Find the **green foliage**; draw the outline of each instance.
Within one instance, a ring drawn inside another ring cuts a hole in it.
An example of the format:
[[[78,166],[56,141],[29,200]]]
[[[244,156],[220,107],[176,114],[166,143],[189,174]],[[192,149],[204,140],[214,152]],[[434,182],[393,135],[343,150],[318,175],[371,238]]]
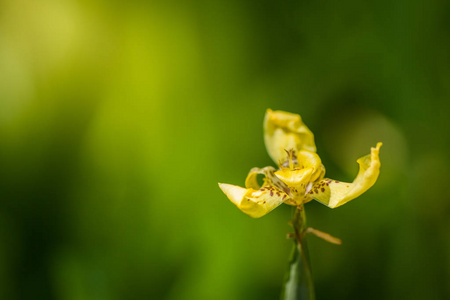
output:
[[[293,208],[293,220],[291,221],[293,229],[292,237],[294,244],[284,281],[281,290],[281,300],[315,300],[315,295],[314,286],[311,269],[311,264],[306,239],[307,232],[305,212],[303,206]]]

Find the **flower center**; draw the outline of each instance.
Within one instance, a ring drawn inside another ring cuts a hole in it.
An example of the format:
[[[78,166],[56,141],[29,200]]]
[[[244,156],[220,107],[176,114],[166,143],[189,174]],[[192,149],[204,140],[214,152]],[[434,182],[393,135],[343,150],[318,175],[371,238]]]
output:
[[[291,170],[297,169],[297,168],[301,167],[294,149],[286,150],[285,148],[285,152],[287,153],[287,160],[282,163],[280,163],[281,168],[288,168]]]

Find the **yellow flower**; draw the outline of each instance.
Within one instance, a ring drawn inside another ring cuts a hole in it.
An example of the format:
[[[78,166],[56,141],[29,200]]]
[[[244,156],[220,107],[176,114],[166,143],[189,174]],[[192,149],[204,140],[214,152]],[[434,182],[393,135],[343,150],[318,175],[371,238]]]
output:
[[[320,158],[316,153],[316,148],[313,134],[302,121],[299,115],[281,111],[273,111],[268,108],[264,122],[264,138],[267,150],[270,156],[279,166],[278,170],[269,166],[261,169],[257,168],[250,170],[245,182],[245,188],[229,184],[219,183],[219,186],[229,199],[242,211],[252,217],[257,218],[268,213],[283,203],[291,205],[301,205],[314,199],[332,208],[338,207],[359,196],[370,188],[377,180],[380,168],[379,151],[382,143],[378,143],[376,147],[371,148],[371,153],[357,160],[360,167],[359,172],[352,183],[342,182],[330,179],[324,178],[325,170]],[[257,181],[257,174],[265,175],[264,182],[261,187]]]

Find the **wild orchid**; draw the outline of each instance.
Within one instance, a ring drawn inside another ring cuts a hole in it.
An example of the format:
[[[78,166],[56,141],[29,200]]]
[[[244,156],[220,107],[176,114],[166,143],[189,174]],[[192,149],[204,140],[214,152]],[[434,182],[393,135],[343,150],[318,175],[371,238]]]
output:
[[[371,153],[358,159],[359,171],[352,183],[325,178],[325,169],[320,158],[317,153],[313,134],[303,122],[300,115],[281,111],[273,111],[268,108],[264,121],[264,140],[269,155],[278,166],[277,169],[271,166],[251,169],[245,181],[245,188],[231,184],[219,183],[221,189],[229,199],[233,203],[242,211],[253,218],[262,217],[283,203],[294,206],[294,215],[292,223],[295,232],[289,236],[295,237],[296,242],[282,293],[282,299],[314,299],[314,294],[312,280],[304,237],[306,233],[312,233],[332,243],[340,244],[340,240],[313,228],[307,228],[303,205],[313,199],[331,208],[336,208],[358,197],[374,185],[379,175],[380,167],[379,150],[383,143],[377,143],[376,147],[371,147]],[[261,186],[256,179],[259,174],[264,175],[264,181]]]

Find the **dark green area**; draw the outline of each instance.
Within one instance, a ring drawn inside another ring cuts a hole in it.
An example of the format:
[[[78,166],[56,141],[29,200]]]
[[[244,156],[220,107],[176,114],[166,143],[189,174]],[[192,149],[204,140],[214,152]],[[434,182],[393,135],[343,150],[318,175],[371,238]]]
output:
[[[292,243],[284,237],[289,230],[290,207],[284,206],[255,221],[237,210],[218,189],[217,181],[242,185],[250,168],[273,165],[264,148],[262,122],[267,107],[299,113],[313,133],[329,178],[351,181],[357,172],[356,159],[370,152],[370,147],[381,141],[382,170],[378,183],[363,196],[333,211],[315,202],[305,205],[309,225],[343,239],[343,246],[335,246],[312,237],[308,239],[317,299],[450,299],[450,197],[446,191],[450,141],[450,2],[437,0],[429,1],[188,1],[21,1],[8,0],[0,2],[0,299],[127,299],[210,300],[278,299]]]

